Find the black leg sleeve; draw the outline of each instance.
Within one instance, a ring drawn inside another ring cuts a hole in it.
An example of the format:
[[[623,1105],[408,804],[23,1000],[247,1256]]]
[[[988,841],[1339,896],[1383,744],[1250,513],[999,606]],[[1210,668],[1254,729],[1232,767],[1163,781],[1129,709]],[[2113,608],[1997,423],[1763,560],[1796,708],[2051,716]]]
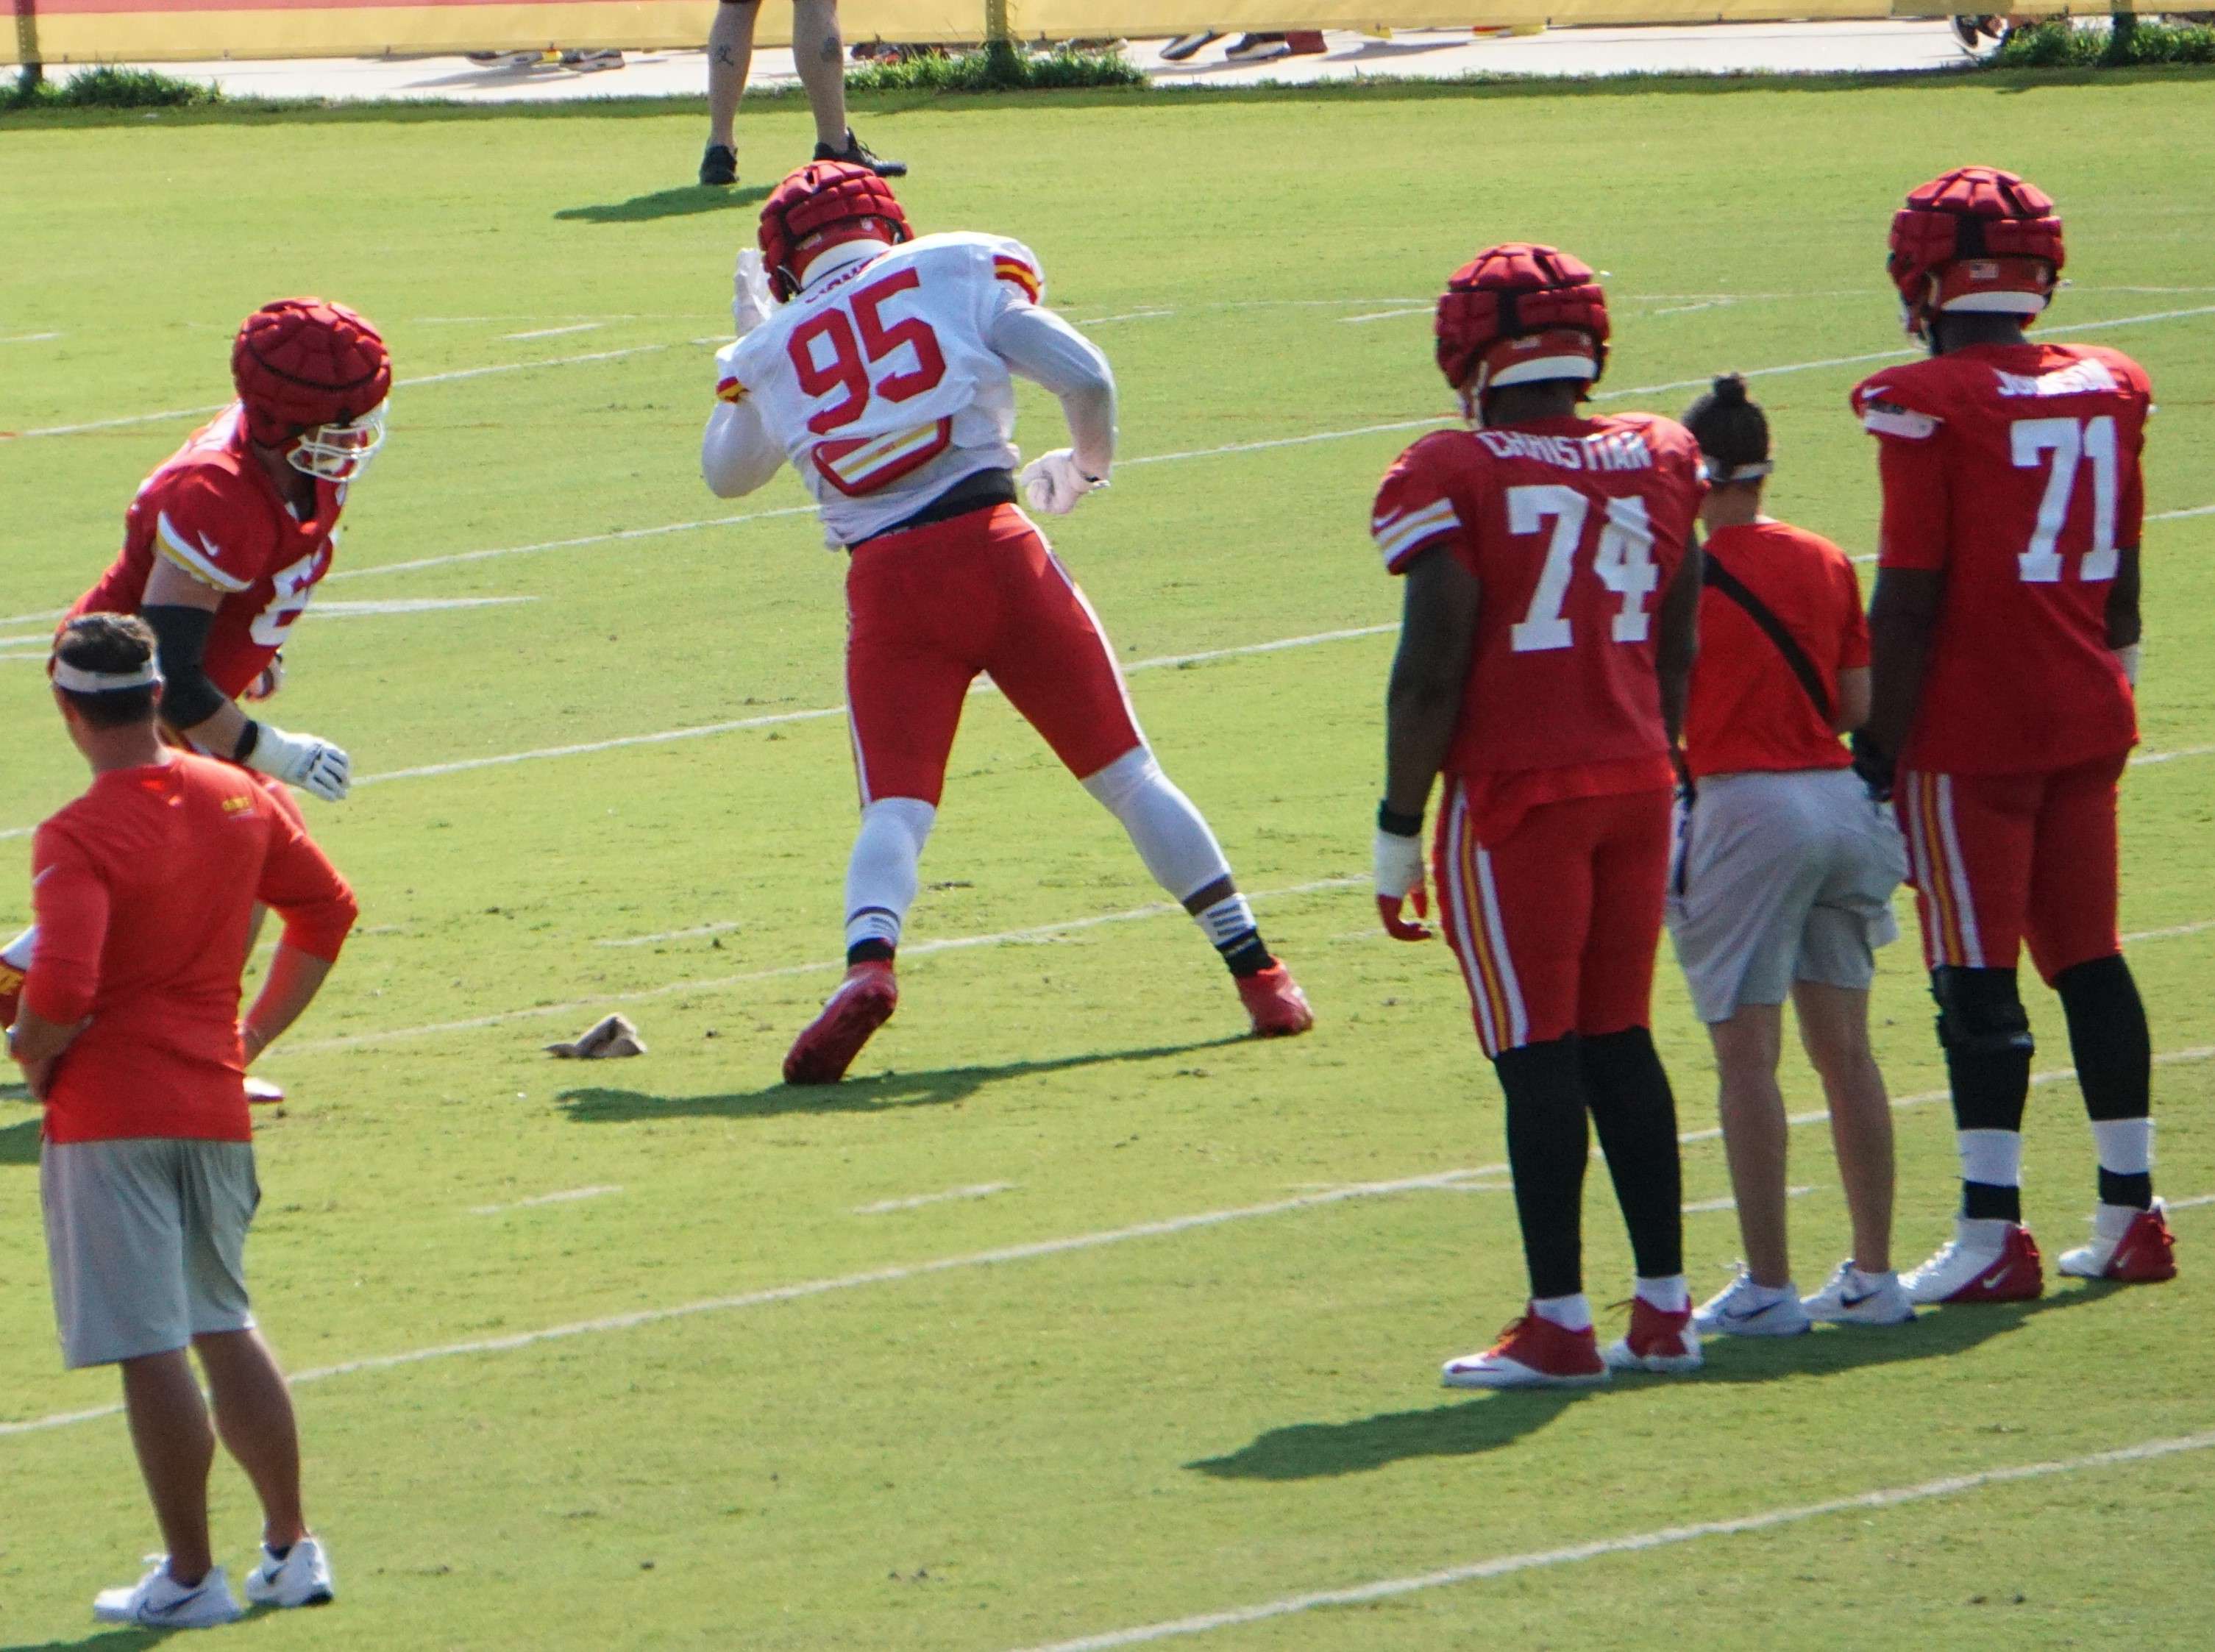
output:
[[[1673,1093],[1647,1029],[1637,1027],[1581,1041],[1582,1058],[1593,1119],[1632,1245],[1637,1274],[1641,1278],[1669,1277],[1683,1272],[1681,1175]]]
[[[2150,1114],[2151,1040],[2144,1009],[2128,965],[2120,955],[2112,955],[2062,970],[2054,983],[2065,1009],[2073,1057],[2089,1117],[2095,1121],[2142,1117]]]
[[[1525,1245],[1533,1298],[1549,1298],[1581,1291],[1581,1196],[1589,1144],[1586,1094],[1574,1037],[1506,1050],[1494,1062],[1506,1098],[1506,1140],[1518,1215]]]

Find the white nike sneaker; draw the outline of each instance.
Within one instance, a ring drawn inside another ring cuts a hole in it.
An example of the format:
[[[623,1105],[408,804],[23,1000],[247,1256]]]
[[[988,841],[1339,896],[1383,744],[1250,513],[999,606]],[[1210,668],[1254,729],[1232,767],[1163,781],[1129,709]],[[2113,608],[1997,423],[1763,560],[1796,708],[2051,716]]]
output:
[[[1825,1323],[1874,1325],[1893,1325],[1910,1322],[1915,1318],[1914,1304],[1895,1270],[1875,1275],[1862,1272],[1850,1258],[1841,1263],[1827,1283],[1818,1292],[1802,1300],[1800,1305],[1807,1319]]]
[[[2031,1233],[2022,1226],[2001,1221],[1957,1218],[1957,1236],[1900,1281],[1910,1299],[1915,1305],[2008,1302],[2037,1299],[2043,1292],[2041,1257]]]
[[[293,1544],[281,1561],[264,1545],[259,1564],[247,1576],[243,1587],[248,1601],[286,1608],[326,1605],[334,1598],[334,1583],[327,1553],[318,1539],[310,1535]]]
[[[135,1586],[114,1588],[99,1592],[94,1602],[94,1616],[101,1622],[133,1624],[149,1628],[181,1630],[213,1627],[234,1622],[243,1615],[243,1610],[232,1594],[224,1568],[215,1565],[197,1585],[186,1588],[169,1576],[167,1556],[147,1556],[151,1567]]]
[[[1795,1289],[1788,1283],[1774,1296],[1753,1282],[1748,1270],[1742,1267],[1731,1283],[1693,1313],[1692,1326],[1701,1335],[1733,1335],[1755,1337],[1784,1337],[1805,1333],[1812,1328],[1808,1315],[1803,1312]]]

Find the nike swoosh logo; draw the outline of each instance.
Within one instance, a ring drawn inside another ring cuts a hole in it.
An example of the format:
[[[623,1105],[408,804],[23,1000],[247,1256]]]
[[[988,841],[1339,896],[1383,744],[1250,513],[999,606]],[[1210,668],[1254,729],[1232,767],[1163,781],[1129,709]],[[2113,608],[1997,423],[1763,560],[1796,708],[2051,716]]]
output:
[[[1844,1308],[1855,1307],[1876,1297],[1880,1293],[1874,1290],[1869,1290],[1856,1295],[1841,1295],[1840,1306]]]

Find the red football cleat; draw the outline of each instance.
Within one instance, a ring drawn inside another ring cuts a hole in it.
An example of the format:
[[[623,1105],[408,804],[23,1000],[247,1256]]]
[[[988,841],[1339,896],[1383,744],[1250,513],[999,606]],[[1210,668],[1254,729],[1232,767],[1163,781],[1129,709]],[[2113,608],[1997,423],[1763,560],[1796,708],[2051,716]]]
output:
[[[1682,1311],[1663,1311],[1641,1297],[1632,1297],[1630,1321],[1626,1335],[1609,1346],[1603,1357],[1611,1368],[1674,1374],[1698,1370],[1703,1361],[1698,1336],[1691,1326],[1692,1311],[1690,1302]]]
[[[2018,1224],[2009,1226],[2000,1247],[1995,1251],[1971,1239],[1968,1222],[1961,1221],[1958,1235],[1920,1266],[1901,1277],[1911,1300],[1919,1305],[2009,1302],[2037,1299],[2044,1289],[2041,1256],[2028,1229]]]
[[[21,991],[26,977],[3,964],[0,964],[0,1031],[13,1027],[20,1006]]]
[[[1442,1384],[1454,1388],[1488,1388],[1591,1386],[1606,1381],[1610,1371],[1599,1355],[1594,1331],[1572,1331],[1532,1312],[1508,1324],[1494,1345],[1481,1353],[1451,1359],[1442,1367]]]
[[[1252,975],[1235,977],[1237,990],[1251,1019],[1253,1034],[1261,1037],[1293,1036],[1310,1030],[1314,1023],[1312,1010],[1300,988],[1280,961],[1273,961],[1268,968]]]
[[[898,1003],[898,988],[892,963],[882,960],[869,960],[852,965],[819,1015],[799,1035],[784,1061],[783,1077],[788,1085],[836,1084],[873,1034],[892,1016]]]
[[[2064,1253],[2057,1264],[2063,1274],[2117,1282],[2141,1283],[2163,1282],[2176,1277],[2173,1235],[2166,1222],[2163,1206],[2157,1200],[2151,1208],[2136,1214],[2119,1239],[2109,1241],[2095,1236],[2091,1243]]]

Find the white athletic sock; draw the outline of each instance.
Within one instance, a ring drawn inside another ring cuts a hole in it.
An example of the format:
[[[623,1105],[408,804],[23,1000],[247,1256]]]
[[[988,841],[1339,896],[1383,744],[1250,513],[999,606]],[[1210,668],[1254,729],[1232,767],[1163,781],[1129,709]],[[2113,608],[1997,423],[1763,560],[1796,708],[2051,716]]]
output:
[[[1181,902],[1212,883],[1230,877],[1230,867],[1203,815],[1163,773],[1149,749],[1140,745],[1081,781],[1086,790],[1119,819],[1156,882]]]
[[[1212,944],[1220,951],[1255,931],[1256,925],[1249,906],[1243,895],[1235,892],[1194,915],[1197,922]]]
[[[2145,1213],[2135,1207],[2102,1203],[2096,1204],[2094,1218],[2094,1230],[2098,1239],[2108,1241],[2118,1241],[2124,1236],[2132,1221]]]
[[[1685,1276],[1681,1274],[1660,1278],[1637,1278],[1635,1283],[1635,1295],[1660,1311],[1672,1313],[1684,1312],[1690,1307],[1689,1288]]]
[[[34,925],[19,934],[3,948],[0,948],[0,964],[20,972],[27,972],[31,964],[38,927]]]
[[[846,945],[850,948],[864,941],[877,940],[896,946],[919,885],[919,859],[935,820],[936,807],[918,799],[891,797],[866,805],[850,855],[846,880]]]
[[[2150,1174],[2153,1163],[2152,1151],[2153,1120],[2149,1117],[2092,1122],[2090,1126],[2095,1140],[2099,1168],[2114,1175]]]
[[[1539,1317],[1572,1331],[1584,1331],[1591,1329],[1593,1323],[1586,1295],[1580,1293],[1548,1299],[1532,1299],[1531,1310]]]
[[[1997,1254],[2004,1248],[2009,1231],[2016,1225],[2002,1219],[1959,1217],[1957,1221],[1957,1240],[1972,1252]]]
[[[1997,1129],[1958,1130],[1957,1143],[1963,1180],[2002,1187],[2018,1187],[2021,1182],[2022,1139],[2020,1132]]]

